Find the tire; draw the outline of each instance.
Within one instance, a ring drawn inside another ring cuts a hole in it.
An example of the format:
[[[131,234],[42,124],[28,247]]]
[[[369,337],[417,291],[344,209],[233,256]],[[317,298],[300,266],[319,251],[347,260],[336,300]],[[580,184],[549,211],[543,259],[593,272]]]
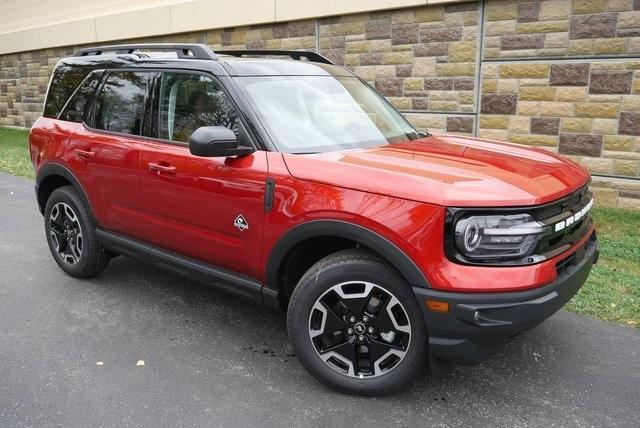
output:
[[[377,395],[389,393],[407,385],[422,375],[427,363],[427,335],[425,323],[416,299],[410,287],[392,267],[376,254],[359,249],[342,250],[315,263],[302,277],[292,294],[287,313],[287,326],[289,338],[302,365],[317,379],[328,386],[342,392],[363,395]],[[365,334],[359,334],[363,327],[357,324],[364,324]],[[352,356],[349,364],[345,355]]]
[[[109,258],[102,249],[95,235],[95,223],[88,208],[79,196],[73,186],[64,186],[53,191],[47,201],[44,213],[44,219],[47,242],[54,259],[63,271],[72,277],[81,278],[93,277],[106,268]]]

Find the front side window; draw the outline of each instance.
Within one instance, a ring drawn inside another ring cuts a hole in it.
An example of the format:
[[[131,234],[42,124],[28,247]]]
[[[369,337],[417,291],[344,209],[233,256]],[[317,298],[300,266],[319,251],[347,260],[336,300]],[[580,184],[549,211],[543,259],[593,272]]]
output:
[[[136,135],[140,135],[144,111],[144,106],[150,72],[111,72],[108,76],[97,97],[95,108],[95,128],[115,132]]]
[[[259,77],[237,77],[236,81],[252,104],[280,152],[295,153],[323,152],[338,150],[371,147],[404,142],[419,137],[414,128],[385,100],[372,89],[355,77],[313,76],[263,76]]]
[[[160,90],[159,129],[159,138],[181,142],[188,142],[191,135],[198,127],[209,126],[223,126],[229,128],[238,135],[238,116],[236,111],[225,94],[216,82],[206,76],[183,73],[163,73]]]

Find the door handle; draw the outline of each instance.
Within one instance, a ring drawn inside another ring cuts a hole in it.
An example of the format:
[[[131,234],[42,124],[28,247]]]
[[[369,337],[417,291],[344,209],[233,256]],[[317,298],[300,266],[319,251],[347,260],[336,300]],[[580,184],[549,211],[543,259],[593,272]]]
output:
[[[148,168],[150,171],[154,171],[158,173],[158,174],[163,173],[173,175],[177,174],[176,173],[176,167],[174,166],[168,165],[164,165],[159,163],[151,162],[152,163],[148,163]]]
[[[75,152],[76,156],[81,159],[88,160],[93,159],[95,156],[95,152],[88,150],[76,149]]]

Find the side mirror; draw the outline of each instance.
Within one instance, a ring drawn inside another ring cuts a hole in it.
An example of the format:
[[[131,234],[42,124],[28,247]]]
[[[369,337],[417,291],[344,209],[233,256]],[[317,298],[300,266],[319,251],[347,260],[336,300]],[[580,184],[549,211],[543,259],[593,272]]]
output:
[[[241,156],[245,156],[252,153],[256,150],[250,147],[239,146],[237,138],[233,131],[223,126],[205,126],[195,130],[190,137],[189,142],[189,146],[190,152],[194,155],[202,157],[218,157]]]

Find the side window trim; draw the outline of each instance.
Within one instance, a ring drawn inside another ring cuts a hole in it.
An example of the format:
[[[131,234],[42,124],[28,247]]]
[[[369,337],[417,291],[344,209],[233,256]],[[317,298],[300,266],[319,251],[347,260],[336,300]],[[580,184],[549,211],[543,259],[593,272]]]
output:
[[[158,120],[159,102],[160,84],[163,71],[156,71],[154,74],[153,81],[151,87],[149,103],[147,104],[148,110],[147,114],[149,119],[146,137],[153,139],[158,139],[158,129],[159,125]]]
[[[156,96],[156,86],[161,73],[157,71],[150,71],[143,107],[144,108],[140,132],[140,137],[152,137],[153,133],[153,108]]]
[[[95,108],[97,97],[101,92],[109,72],[105,71],[102,75],[91,100],[88,106],[88,111],[86,111],[86,118],[88,119],[83,122],[87,128],[93,131],[101,131],[96,129],[95,128]]]

